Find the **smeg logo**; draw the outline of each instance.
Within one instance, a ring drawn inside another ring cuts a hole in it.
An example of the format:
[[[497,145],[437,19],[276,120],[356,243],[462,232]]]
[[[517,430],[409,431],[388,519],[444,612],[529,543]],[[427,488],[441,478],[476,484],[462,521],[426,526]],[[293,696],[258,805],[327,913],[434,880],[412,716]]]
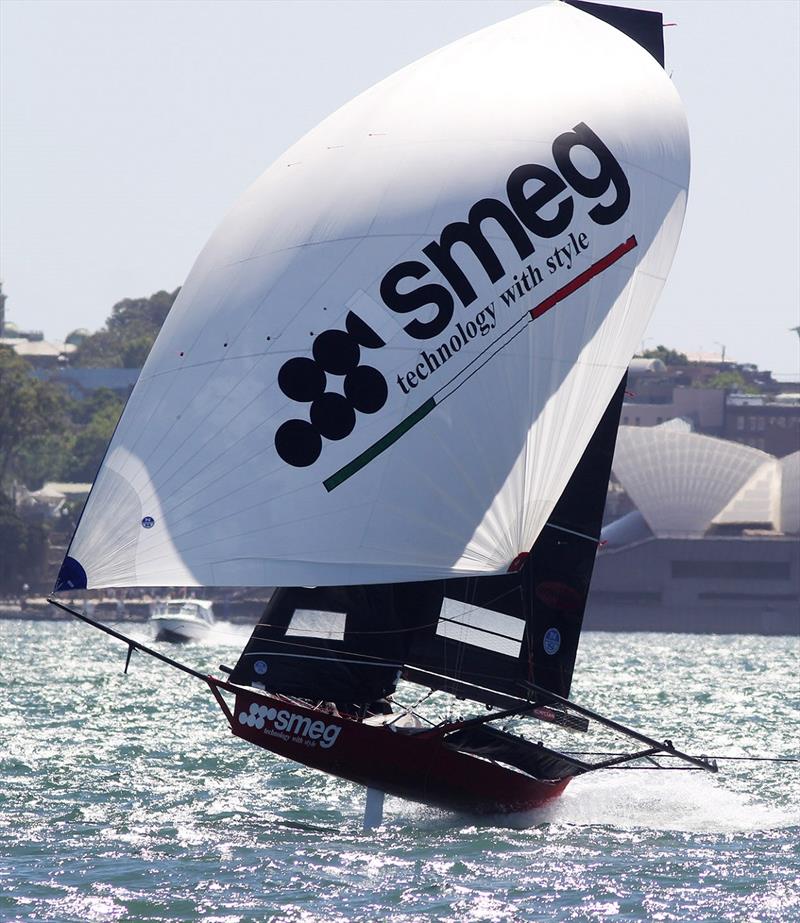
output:
[[[491,284],[499,282],[507,272],[494,246],[498,226],[523,262],[536,252],[536,240],[550,240],[569,230],[574,218],[584,212],[598,227],[612,225],[627,213],[632,193],[623,168],[603,141],[584,121],[553,139],[552,148],[553,167],[528,162],[513,168],[506,181],[505,197],[479,199],[469,209],[465,219],[446,224],[439,237],[422,246],[417,259],[404,259],[387,270],[378,286],[384,307],[394,314],[411,316],[402,328],[412,340],[425,341],[442,334],[453,321],[458,301],[465,309],[479,297],[470,277],[479,264]],[[309,419],[290,419],[277,428],[275,447],[283,462],[296,467],[311,466],[321,455],[322,439],[342,440],[356,427],[356,413],[376,413],[386,404],[389,386],[379,370],[361,363],[361,351],[378,349],[386,345],[383,339],[352,310],[346,317],[344,330],[327,330],[314,338],[311,357],[290,358],[279,370],[278,384],[285,396],[301,404],[310,404]],[[344,377],[343,394],[328,389],[328,377]],[[462,265],[465,250],[471,252],[472,260]],[[496,232],[489,236],[486,224]],[[579,163],[572,157],[577,150]]]
[[[293,467],[310,467],[318,458],[322,449],[322,439],[341,440],[350,435],[356,425],[356,413],[374,414],[385,405],[388,395],[388,385],[382,373],[372,366],[361,363],[361,351],[382,348],[385,341],[352,310],[346,317],[344,330],[328,330],[315,337],[312,346],[312,357],[295,357],[283,364],[278,375],[278,385],[285,396],[301,404],[310,404],[309,419],[291,419],[280,425],[275,436],[275,447],[282,460]],[[329,379],[343,378],[343,394],[328,389]]]

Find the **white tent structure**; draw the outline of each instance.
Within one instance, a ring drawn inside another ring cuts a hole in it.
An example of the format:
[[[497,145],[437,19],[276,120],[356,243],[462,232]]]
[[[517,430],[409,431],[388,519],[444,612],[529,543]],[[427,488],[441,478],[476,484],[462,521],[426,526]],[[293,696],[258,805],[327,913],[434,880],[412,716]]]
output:
[[[800,624],[800,451],[780,460],[748,446],[696,434],[676,425],[620,428],[613,465],[614,475],[636,508],[602,529],[603,544],[596,561],[586,625],[598,629],[777,634],[798,634]]]
[[[777,459],[752,447],[687,431],[666,424],[655,427],[620,427],[612,471],[656,537],[700,537],[717,527],[756,527],[782,533],[800,533],[800,451],[783,459]]]

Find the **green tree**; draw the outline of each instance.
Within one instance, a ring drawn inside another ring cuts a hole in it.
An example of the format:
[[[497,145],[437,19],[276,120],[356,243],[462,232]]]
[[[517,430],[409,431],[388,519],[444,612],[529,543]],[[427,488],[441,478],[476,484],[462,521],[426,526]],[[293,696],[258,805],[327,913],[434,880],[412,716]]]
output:
[[[0,492],[0,592],[19,592],[24,583],[33,584],[40,573],[46,558],[46,537],[43,525],[36,523],[27,523],[19,517],[9,499]]]
[[[718,389],[722,389],[741,393],[756,394],[761,393],[759,388],[749,381],[737,370],[729,370],[720,372],[702,384],[698,384],[699,387]]]
[[[57,436],[62,433],[67,423],[65,409],[68,403],[67,395],[60,386],[37,380],[31,373],[31,368],[25,360],[19,357],[8,347],[0,346],[0,490],[16,470],[16,464],[30,449],[30,439],[44,435]]]
[[[123,407],[124,402],[118,393],[108,388],[99,388],[88,393],[82,400],[73,402],[70,414],[72,421],[76,424],[81,425],[89,423],[98,412],[105,412],[109,407],[119,416]]]
[[[643,351],[641,355],[645,358],[656,358],[661,360],[668,366],[684,366],[689,364],[688,357],[683,353],[668,348],[663,345],[658,345],[656,348]]]
[[[93,481],[112,436],[122,410],[122,402],[113,403],[109,402],[98,407],[86,424],[77,429],[70,459],[66,467],[65,476],[68,481],[89,483]]]
[[[47,433],[35,434],[25,439],[14,456],[13,474],[30,490],[36,490],[42,487],[45,482],[68,480],[68,474],[75,438],[74,434],[66,427],[58,433]]]
[[[172,292],[160,291],[148,298],[125,299],[115,304],[103,329],[83,339],[70,361],[74,366],[137,368],[143,364],[162,325],[180,290]]]

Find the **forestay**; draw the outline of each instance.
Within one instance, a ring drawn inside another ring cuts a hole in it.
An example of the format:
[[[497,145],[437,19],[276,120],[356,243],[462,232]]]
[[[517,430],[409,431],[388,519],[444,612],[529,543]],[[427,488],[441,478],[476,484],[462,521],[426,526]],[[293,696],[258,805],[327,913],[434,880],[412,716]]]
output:
[[[690,163],[684,112],[672,84],[650,54],[613,27],[564,4],[554,2],[469,36],[396,73],[341,108],[277,160],[234,207],[199,257],[152,350],[106,455],[60,575],[58,588],[146,585],[347,585],[432,580],[502,573],[536,541],[608,404],[640,339],[673,257],[684,213]]]

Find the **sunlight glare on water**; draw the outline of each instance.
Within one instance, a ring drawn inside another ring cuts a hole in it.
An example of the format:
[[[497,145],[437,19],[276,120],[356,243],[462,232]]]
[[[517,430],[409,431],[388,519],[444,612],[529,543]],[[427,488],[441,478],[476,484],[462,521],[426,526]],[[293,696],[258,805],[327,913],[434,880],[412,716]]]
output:
[[[698,772],[607,771],[574,780],[559,800],[538,811],[509,818],[467,818],[388,798],[383,827],[367,835],[360,830],[365,794],[356,786],[282,760],[232,737],[207,687],[141,654],[134,654],[129,675],[123,675],[125,646],[76,623],[0,621],[3,693],[0,811],[0,920],[9,921],[203,920],[211,923],[256,921],[579,920],[800,920],[800,774],[797,764],[724,763],[717,777]],[[576,700],[696,753],[788,753],[797,749],[798,649],[796,639],[780,638],[589,633],[583,638],[572,695]],[[234,662],[249,629],[221,624],[205,644],[159,648],[204,672]],[[562,745],[593,750],[601,742],[593,735],[570,735]],[[129,626],[134,637],[149,641],[148,626]]]

